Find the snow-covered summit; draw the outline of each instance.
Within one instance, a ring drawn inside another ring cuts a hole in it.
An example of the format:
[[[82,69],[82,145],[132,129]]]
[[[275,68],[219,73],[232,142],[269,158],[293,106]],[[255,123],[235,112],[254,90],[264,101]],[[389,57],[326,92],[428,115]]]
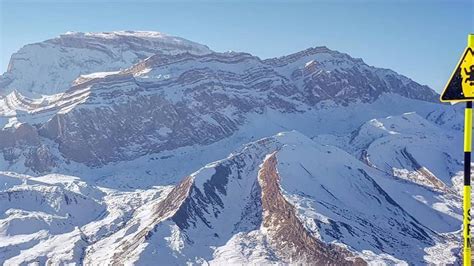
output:
[[[159,32],[143,31],[118,31],[114,32],[87,33],[69,32],[52,39],[37,43],[26,45],[11,57],[7,72],[0,76],[0,96],[16,90],[27,96],[36,97],[63,92],[71,86],[73,81],[81,75],[85,75],[97,72],[106,72],[122,70],[154,54],[177,54],[185,52],[196,54],[205,54],[211,52],[208,47],[182,38],[168,35]]]

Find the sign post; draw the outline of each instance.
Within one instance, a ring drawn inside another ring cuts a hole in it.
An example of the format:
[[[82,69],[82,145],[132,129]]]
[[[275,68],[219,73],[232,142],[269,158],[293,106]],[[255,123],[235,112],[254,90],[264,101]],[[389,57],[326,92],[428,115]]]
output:
[[[452,74],[440,98],[441,102],[466,102],[464,129],[464,177],[463,200],[463,266],[471,266],[471,191],[471,160],[472,138],[472,107],[474,99],[474,33],[468,36],[468,44],[456,68]]]
[[[470,180],[471,172],[471,158],[472,136],[472,101],[467,101],[465,110],[464,145],[464,182],[463,205],[463,236],[464,242],[463,247],[463,265],[467,266],[471,266],[471,232],[470,228],[471,224],[471,217],[470,213],[471,207],[471,184]]]

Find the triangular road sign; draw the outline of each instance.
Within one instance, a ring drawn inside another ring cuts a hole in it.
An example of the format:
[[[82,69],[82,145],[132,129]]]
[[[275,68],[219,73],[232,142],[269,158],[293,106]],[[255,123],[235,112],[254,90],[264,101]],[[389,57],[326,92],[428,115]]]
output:
[[[456,68],[452,74],[450,79],[447,84],[440,98],[442,102],[474,101],[474,47],[469,46],[465,50]]]

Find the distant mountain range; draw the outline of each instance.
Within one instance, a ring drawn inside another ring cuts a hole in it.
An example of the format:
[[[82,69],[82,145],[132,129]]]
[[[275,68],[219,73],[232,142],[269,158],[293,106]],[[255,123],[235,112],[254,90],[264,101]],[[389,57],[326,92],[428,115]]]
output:
[[[139,265],[196,263],[201,264],[297,263],[308,264],[436,264],[459,263],[461,219],[462,145],[462,113],[460,108],[439,104],[437,92],[391,70],[369,66],[360,59],[323,47],[310,48],[287,56],[263,60],[249,53],[216,53],[204,45],[156,32],[123,31],[103,33],[67,33],[57,38],[25,46],[12,56],[7,72],[0,77],[0,261],[7,264],[40,262],[61,264],[134,263]]]

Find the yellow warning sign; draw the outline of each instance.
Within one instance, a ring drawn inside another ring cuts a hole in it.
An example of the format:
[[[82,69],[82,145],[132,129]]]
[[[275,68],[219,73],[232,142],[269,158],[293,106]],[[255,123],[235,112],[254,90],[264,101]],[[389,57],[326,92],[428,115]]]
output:
[[[467,96],[468,97],[474,97],[474,56],[472,48],[468,48],[466,53],[461,63],[462,88],[463,94]]]
[[[474,35],[470,34],[468,40],[468,46],[465,50],[456,68],[452,74],[450,79],[447,84],[440,98],[441,102],[451,102],[470,101],[474,101]]]

